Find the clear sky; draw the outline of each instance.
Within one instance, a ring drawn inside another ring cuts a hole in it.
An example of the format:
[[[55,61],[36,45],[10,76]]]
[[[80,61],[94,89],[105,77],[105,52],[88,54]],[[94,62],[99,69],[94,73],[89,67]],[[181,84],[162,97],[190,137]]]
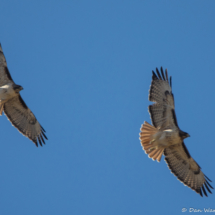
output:
[[[42,215],[46,214],[59,215],[81,214],[86,215],[103,215],[182,214],[182,208],[193,208],[203,210],[210,207],[215,210],[215,193],[203,198],[185,186],[171,173],[163,159],[158,163],[149,159],[142,149],[139,139],[140,126],[145,121],[151,122],[148,111],[148,93],[152,75],[151,71],[160,66],[167,68],[172,80],[178,122],[181,129],[189,133],[191,137],[186,139],[185,143],[191,155],[202,168],[203,172],[212,180],[211,186],[215,187],[214,154],[215,145],[214,134],[215,104],[214,100],[215,84],[215,1],[202,1],[196,0],[184,1],[121,1],[117,0],[93,1],[80,0],[68,1],[52,1],[48,0],[22,1],[2,0],[1,5],[0,21],[1,19],[0,40],[12,78],[18,84],[23,86],[22,97],[44,128],[49,139],[43,147],[37,147],[14,128],[4,115],[0,117],[1,136],[0,165],[0,214]]]

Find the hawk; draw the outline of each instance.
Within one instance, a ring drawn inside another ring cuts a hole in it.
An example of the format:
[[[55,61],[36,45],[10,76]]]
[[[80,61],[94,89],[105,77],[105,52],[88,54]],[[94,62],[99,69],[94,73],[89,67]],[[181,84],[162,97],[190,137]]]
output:
[[[146,154],[148,154],[148,157],[160,162],[162,155],[165,155],[165,160],[169,168],[174,175],[185,185],[189,187],[197,193],[203,196],[204,193],[207,197],[207,191],[210,193],[213,188],[210,184],[211,180],[202,172],[200,167],[191,156],[189,152],[184,143],[184,139],[190,136],[189,134],[181,130],[179,127],[176,117],[174,101],[174,97],[172,91],[172,85],[171,76],[169,80],[168,77],[167,68],[164,73],[162,66],[161,68],[161,74],[157,68],[156,69],[157,76],[153,70],[152,73],[152,81],[149,92],[149,101],[155,102],[149,106],[149,112],[151,117],[152,125],[146,122],[141,126],[140,139],[141,144]]]
[[[46,144],[45,143],[44,138],[47,139],[45,132],[43,128],[39,123],[34,115],[24,102],[19,92],[24,89],[22,86],[15,84],[9,72],[6,61],[5,57],[2,50],[1,43],[0,45],[0,114],[1,116],[3,111],[5,114],[12,124],[12,125],[18,129],[20,133],[27,137],[34,142],[37,147],[39,143],[42,147],[42,143]]]

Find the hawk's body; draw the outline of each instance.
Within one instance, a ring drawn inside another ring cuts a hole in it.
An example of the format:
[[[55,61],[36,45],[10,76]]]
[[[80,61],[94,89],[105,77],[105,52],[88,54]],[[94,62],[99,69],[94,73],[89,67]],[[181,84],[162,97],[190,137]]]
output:
[[[202,172],[200,167],[193,159],[190,155],[183,141],[185,138],[189,137],[189,134],[180,130],[177,121],[175,111],[174,101],[174,97],[172,93],[171,82],[171,76],[169,82],[167,70],[166,71],[165,76],[162,67],[161,70],[161,75],[156,68],[157,76],[153,70],[152,82],[149,95],[149,100],[156,103],[149,106],[149,110],[153,126],[146,122],[141,126],[140,140],[144,150],[149,156],[151,158],[160,162],[161,158],[164,153],[165,159],[170,169],[177,177],[180,181],[189,187],[194,190],[202,196],[202,191],[207,196],[206,190],[211,193],[210,188],[212,188],[208,181],[210,181]]]
[[[20,132],[31,140],[38,146],[38,142],[42,147],[42,143],[46,144],[45,143],[44,138],[47,139],[46,134],[45,136],[45,131],[39,123],[34,115],[24,102],[19,92],[23,89],[20,85],[16,85],[12,79],[8,69],[5,57],[2,50],[1,45],[0,46],[0,115],[2,115],[3,110],[5,114],[11,122]]]
[[[163,130],[158,130],[157,133],[153,134],[152,137],[152,142],[153,146],[157,146],[155,147],[160,148],[167,147],[173,145],[178,142],[181,141],[181,137],[179,135],[179,130],[175,128],[173,129],[168,129],[161,131]]]
[[[13,87],[13,83],[9,83],[0,87],[0,104],[2,105],[6,102],[11,98],[17,95],[16,94],[16,93]]]

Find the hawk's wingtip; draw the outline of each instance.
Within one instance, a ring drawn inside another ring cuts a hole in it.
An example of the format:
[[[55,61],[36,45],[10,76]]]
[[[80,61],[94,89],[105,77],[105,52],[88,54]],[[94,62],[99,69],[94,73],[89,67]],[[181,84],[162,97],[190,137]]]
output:
[[[153,80],[157,80],[158,78],[154,71],[152,69],[152,78]]]

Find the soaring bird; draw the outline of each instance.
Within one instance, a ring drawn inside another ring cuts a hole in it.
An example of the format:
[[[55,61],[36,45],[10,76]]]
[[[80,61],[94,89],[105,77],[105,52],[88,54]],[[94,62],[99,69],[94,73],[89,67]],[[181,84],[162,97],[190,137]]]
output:
[[[42,147],[42,143],[46,144],[45,143],[44,138],[47,139],[45,132],[43,128],[39,123],[34,115],[24,102],[20,94],[20,91],[23,90],[23,87],[14,83],[7,66],[6,60],[2,50],[1,43],[0,45],[0,114],[1,116],[3,111],[14,127],[15,127],[24,135],[34,142],[37,147],[39,143]]]
[[[210,193],[213,188],[210,184],[211,180],[202,172],[200,166],[196,162],[191,156],[189,152],[184,143],[184,139],[191,136],[185,132],[180,129],[176,117],[174,99],[172,91],[172,85],[171,76],[168,80],[168,73],[166,68],[165,75],[162,66],[161,68],[161,74],[156,67],[156,74],[152,70],[152,81],[149,92],[149,101],[155,102],[151,105],[149,105],[149,112],[151,117],[152,125],[151,125],[145,121],[141,126],[140,139],[141,144],[146,154],[148,154],[148,157],[160,162],[162,155],[165,155],[165,160],[169,168],[174,175],[185,185],[189,187],[197,193],[203,196],[203,192],[207,196],[207,191]]]

